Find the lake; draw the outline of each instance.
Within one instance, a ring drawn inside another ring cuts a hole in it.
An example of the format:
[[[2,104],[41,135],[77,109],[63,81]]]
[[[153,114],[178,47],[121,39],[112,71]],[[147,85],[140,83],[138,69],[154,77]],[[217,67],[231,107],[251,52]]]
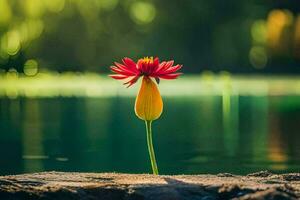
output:
[[[167,83],[163,81],[159,86],[164,100],[164,111],[160,119],[153,122],[153,137],[160,174],[179,174],[220,173],[225,172],[239,174],[245,174],[261,170],[268,170],[276,172],[300,172],[300,86],[298,77],[275,78],[261,77],[252,78],[223,76],[217,77],[208,75],[199,77],[189,77],[176,80]],[[151,168],[147,148],[144,123],[135,116],[133,109],[135,96],[138,86],[127,89],[118,82],[103,77],[74,75],[70,78],[41,79],[2,77],[0,81],[0,175],[45,171],[115,172],[134,173],[151,173]]]

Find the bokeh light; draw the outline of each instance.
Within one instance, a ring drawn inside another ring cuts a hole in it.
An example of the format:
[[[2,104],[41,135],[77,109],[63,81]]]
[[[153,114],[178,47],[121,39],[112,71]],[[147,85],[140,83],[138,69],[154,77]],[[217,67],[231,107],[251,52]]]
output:
[[[36,60],[32,59],[28,60],[27,60],[24,65],[24,74],[28,76],[33,76],[37,74],[38,72],[38,62]]]
[[[266,24],[265,20],[258,20],[254,22],[251,28],[251,34],[254,42],[258,44],[265,44],[266,42],[266,36],[267,32],[266,28]]]
[[[249,53],[249,58],[251,63],[254,67],[258,69],[262,69],[262,68],[266,67],[267,61],[268,61],[268,57],[266,51],[264,47],[255,46],[253,47],[252,47]]]
[[[274,10],[269,13],[267,23],[267,37],[268,45],[275,50],[278,49],[280,50],[282,47],[282,42],[283,32],[286,27],[291,25],[293,21],[293,16],[291,12],[287,10],[281,10],[277,9],[279,10]]]
[[[156,9],[154,5],[153,4],[149,2],[138,1],[133,3],[132,4],[130,7],[130,13],[133,20],[138,24],[147,24],[153,21],[155,17],[156,13]]]
[[[20,40],[20,36],[18,32],[14,30],[5,34],[1,39],[1,49],[9,55],[13,55],[17,54],[21,47]]]

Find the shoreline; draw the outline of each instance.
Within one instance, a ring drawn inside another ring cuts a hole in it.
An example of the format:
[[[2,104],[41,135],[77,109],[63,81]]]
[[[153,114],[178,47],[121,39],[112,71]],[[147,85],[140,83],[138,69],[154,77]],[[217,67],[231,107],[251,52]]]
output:
[[[183,199],[196,200],[203,199],[207,200],[220,199],[300,199],[300,173],[275,174],[265,171],[255,173],[244,176],[225,173],[214,175],[207,174],[195,175],[160,175],[158,176],[147,174],[98,173],[60,172],[47,172],[28,174],[0,176],[0,199],[12,199],[16,200],[27,199],[54,199],[58,200],[63,199],[90,199],[113,200],[117,199],[122,200],[146,200],[150,199],[163,200],[169,200]]]

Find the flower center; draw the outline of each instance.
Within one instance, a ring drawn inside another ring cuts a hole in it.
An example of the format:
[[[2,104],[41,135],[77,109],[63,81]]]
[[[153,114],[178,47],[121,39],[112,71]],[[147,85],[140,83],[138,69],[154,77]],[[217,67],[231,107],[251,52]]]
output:
[[[148,76],[150,74],[153,67],[154,61],[153,57],[145,57],[140,59],[139,59],[137,64],[140,72],[141,77],[142,76]]]
[[[143,57],[145,58],[141,59],[142,62],[146,64],[153,64],[153,57]]]

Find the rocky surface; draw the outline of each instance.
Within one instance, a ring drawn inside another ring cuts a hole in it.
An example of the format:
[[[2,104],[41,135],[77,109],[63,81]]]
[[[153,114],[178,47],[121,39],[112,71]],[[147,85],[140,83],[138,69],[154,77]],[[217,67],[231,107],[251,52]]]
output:
[[[29,199],[65,200],[72,199],[94,200],[98,199],[105,200],[200,200],[227,199],[243,200],[262,199],[274,199],[278,200],[293,199],[300,199],[300,173],[278,175],[267,172],[260,172],[243,176],[234,175],[226,173],[215,175],[188,175],[166,176],[157,176],[146,174],[130,174],[108,173],[86,173],[45,172],[41,173],[27,174],[7,176],[0,176],[0,200],[10,199],[14,200]]]

